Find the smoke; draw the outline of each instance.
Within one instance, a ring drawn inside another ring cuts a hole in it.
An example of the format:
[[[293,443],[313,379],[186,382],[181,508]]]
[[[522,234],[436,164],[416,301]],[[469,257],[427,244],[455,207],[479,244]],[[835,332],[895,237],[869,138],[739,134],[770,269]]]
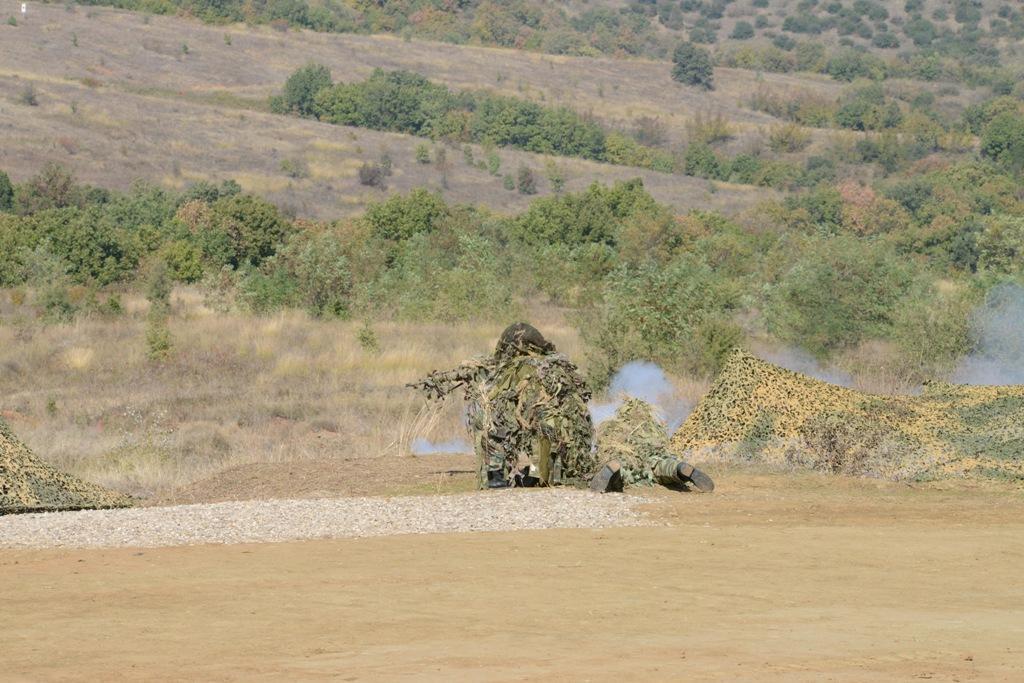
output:
[[[613,377],[610,384],[608,394],[615,398],[608,402],[592,402],[589,407],[594,423],[598,424],[612,417],[627,396],[637,398],[653,405],[667,424],[670,434],[678,428],[693,409],[693,404],[678,397],[676,389],[659,366],[651,362],[633,361],[623,366]]]
[[[822,366],[819,361],[809,354],[799,349],[781,348],[783,349],[765,350],[758,354],[765,360],[792,371],[801,373],[812,377],[816,379],[850,388],[853,386],[853,378],[847,373],[833,367],[827,368]]]
[[[432,442],[424,438],[420,437],[413,440],[410,446],[410,450],[413,455],[420,456],[436,454],[458,454],[473,453],[473,448],[465,439],[458,438],[443,442]]]
[[[1016,284],[1004,284],[991,289],[984,304],[974,311],[971,322],[972,335],[975,341],[974,351],[962,360],[953,376],[953,381],[960,383],[986,385],[1024,384],[1024,288]]]

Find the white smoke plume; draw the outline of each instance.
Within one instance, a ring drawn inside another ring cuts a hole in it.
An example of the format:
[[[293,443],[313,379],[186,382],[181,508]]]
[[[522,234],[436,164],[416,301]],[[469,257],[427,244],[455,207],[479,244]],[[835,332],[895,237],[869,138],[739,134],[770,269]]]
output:
[[[670,433],[674,432],[682,423],[694,407],[691,403],[678,397],[676,389],[660,367],[654,363],[643,361],[633,361],[620,368],[613,377],[607,394],[614,400],[607,402],[591,402],[590,411],[596,425],[612,417],[623,401],[623,396],[638,398],[647,402],[654,406],[666,422]]]
[[[807,375],[816,379],[845,387],[852,388],[854,383],[851,375],[833,367],[824,367],[811,355],[799,349],[783,348],[781,349],[763,350],[758,354],[762,359],[789,370]]]
[[[410,446],[410,450],[413,455],[420,456],[439,454],[462,454],[473,453],[473,448],[465,439],[457,438],[443,442],[432,442],[424,438],[420,437],[413,440]]]
[[[1004,284],[993,288],[989,293],[984,304],[974,311],[971,324],[975,345],[974,351],[962,360],[953,375],[953,382],[969,384],[988,385],[1024,384],[1024,288],[1016,284]]]

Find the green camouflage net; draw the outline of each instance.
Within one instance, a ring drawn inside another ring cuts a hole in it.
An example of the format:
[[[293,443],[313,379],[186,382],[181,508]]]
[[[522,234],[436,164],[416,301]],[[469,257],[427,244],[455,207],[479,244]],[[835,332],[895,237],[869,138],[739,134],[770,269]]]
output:
[[[15,437],[6,423],[0,418],[0,514],[40,511],[73,510],[77,509],[127,507],[133,504],[129,497],[81,480],[59,471],[39,459],[19,440]]]
[[[883,396],[871,395],[827,383],[771,364],[738,350],[727,361],[712,388],[673,437],[670,445],[676,453],[701,449],[706,454],[739,453],[762,460],[798,464],[823,471],[897,479],[961,476],[993,477],[1024,482],[1024,386],[971,386],[940,383],[927,385],[919,396]]]

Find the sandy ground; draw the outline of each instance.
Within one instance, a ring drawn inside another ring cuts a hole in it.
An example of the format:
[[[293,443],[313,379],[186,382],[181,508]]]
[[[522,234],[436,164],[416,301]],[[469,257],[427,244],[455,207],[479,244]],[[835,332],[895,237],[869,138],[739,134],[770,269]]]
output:
[[[919,489],[854,480],[715,472],[720,489],[711,495],[655,493],[650,508],[661,527],[412,536],[273,544],[146,549],[0,552],[0,600],[7,629],[0,645],[5,679],[30,680],[238,680],[715,680],[868,681],[879,680],[1006,681],[1024,679],[1024,592],[1019,569],[1024,558],[1024,495],[1008,490]]]

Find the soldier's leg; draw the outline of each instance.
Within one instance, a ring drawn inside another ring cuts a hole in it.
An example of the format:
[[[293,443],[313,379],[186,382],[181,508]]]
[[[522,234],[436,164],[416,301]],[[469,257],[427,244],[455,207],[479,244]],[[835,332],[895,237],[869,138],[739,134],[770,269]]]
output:
[[[668,454],[655,458],[652,464],[652,470],[656,480],[663,485],[669,486],[685,484],[691,484],[702,492],[709,492],[714,489],[714,485],[710,477],[677,457]]]
[[[483,489],[490,488],[503,488],[508,486],[509,472],[506,461],[506,456],[500,440],[495,438],[494,434],[487,430],[480,430],[475,433],[475,441],[474,445],[478,460],[479,476],[479,487]]]
[[[614,492],[621,492],[623,488],[622,468],[619,462],[615,460],[611,460],[603,465],[593,476],[590,481],[589,486],[591,490],[599,493]]]

